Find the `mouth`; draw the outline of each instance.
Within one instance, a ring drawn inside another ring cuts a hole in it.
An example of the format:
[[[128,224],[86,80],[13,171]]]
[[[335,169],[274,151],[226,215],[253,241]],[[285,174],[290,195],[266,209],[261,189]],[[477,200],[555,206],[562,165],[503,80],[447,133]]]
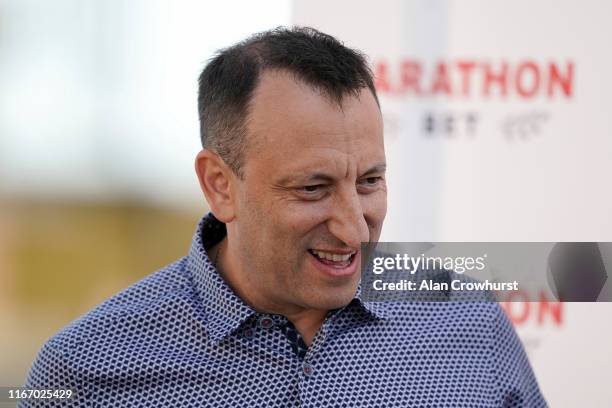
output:
[[[356,263],[355,261],[359,251],[328,251],[313,249],[309,249],[308,251],[318,268],[327,274],[335,277],[352,275],[356,269]]]

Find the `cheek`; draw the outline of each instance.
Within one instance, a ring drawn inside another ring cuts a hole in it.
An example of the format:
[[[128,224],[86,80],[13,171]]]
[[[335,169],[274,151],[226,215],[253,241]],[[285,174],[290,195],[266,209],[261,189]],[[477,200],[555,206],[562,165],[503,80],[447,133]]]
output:
[[[363,209],[364,217],[367,224],[371,241],[378,241],[387,212],[387,193],[382,191],[368,197],[365,201]]]
[[[324,202],[294,202],[287,205],[277,212],[280,215],[278,223],[290,233],[294,235],[304,235],[325,221],[328,211],[328,204]]]
[[[381,229],[387,210],[387,200],[386,191],[381,191],[367,196],[362,201],[362,207],[366,221],[371,229]]]

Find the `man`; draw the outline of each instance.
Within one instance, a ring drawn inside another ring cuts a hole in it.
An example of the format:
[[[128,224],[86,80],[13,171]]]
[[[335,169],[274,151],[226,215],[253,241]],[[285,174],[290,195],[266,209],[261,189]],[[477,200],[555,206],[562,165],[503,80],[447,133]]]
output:
[[[294,28],[263,32],[219,53],[204,70],[199,81],[199,108],[203,149],[196,158],[196,173],[211,211],[198,226],[189,255],[118,294],[50,339],[41,351],[29,377],[28,387],[76,389],[77,397],[63,404],[77,406],[280,407],[303,406],[385,407],[389,406],[482,407],[519,407],[546,406],[525,355],[509,322],[496,303],[372,303],[360,299],[360,243],[378,241],[386,210],[385,158],[382,120],[372,76],[362,55],[345,47],[334,38],[312,29]],[[22,406],[51,406],[54,402],[29,401]]]

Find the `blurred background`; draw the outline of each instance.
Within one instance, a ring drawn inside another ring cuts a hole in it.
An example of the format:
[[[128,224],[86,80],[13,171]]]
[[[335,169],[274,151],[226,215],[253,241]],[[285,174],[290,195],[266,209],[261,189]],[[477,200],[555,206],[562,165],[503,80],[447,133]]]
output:
[[[15,386],[22,384],[33,358],[46,339],[74,319],[119,290],[187,253],[197,221],[207,210],[193,170],[193,161],[200,148],[196,102],[197,76],[214,52],[261,30],[294,24],[314,26],[367,53],[375,73],[383,112],[389,169],[389,211],[382,239],[393,241],[612,241],[612,194],[609,188],[612,171],[612,117],[608,101],[612,95],[611,4],[605,1],[399,0],[357,1],[287,0],[253,1],[149,0],[0,0],[0,324],[0,385]],[[610,304],[558,304],[549,298],[533,302],[516,302],[504,305],[526,348],[543,391],[552,407],[607,406],[612,397],[608,367],[612,366]]]
[[[138,0],[1,0],[0,5],[0,323],[0,385],[21,385],[36,353],[47,337],[115,292],[186,254],[198,220],[207,210],[192,165],[200,147],[197,108],[197,77],[214,51],[238,41],[255,32],[290,23],[290,3],[285,1],[253,2],[226,1],[222,2]]]

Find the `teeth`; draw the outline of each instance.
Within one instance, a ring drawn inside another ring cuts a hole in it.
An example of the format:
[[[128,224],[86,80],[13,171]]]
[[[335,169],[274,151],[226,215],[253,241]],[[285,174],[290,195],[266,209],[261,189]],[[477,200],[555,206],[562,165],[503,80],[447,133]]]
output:
[[[350,254],[344,254],[344,255],[327,252],[322,251],[312,250],[313,253],[320,258],[335,262],[346,262],[350,259],[353,254],[354,256],[354,252]]]

